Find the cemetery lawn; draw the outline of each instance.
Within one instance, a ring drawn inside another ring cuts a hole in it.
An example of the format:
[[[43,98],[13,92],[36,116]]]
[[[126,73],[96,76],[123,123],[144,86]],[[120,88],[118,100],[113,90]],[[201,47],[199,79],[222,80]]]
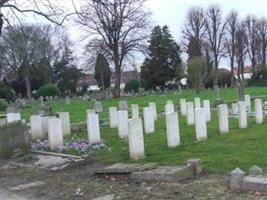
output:
[[[166,135],[165,120],[164,116],[159,117],[156,123],[156,132],[145,136],[145,152],[146,158],[137,162],[143,163],[155,162],[159,165],[184,165],[187,159],[198,158],[202,160],[205,172],[220,173],[228,173],[236,167],[240,168],[247,171],[252,165],[258,165],[267,171],[267,118],[262,125],[255,124],[254,118],[250,117],[248,121],[248,129],[238,129],[238,120],[235,118],[230,118],[230,134],[220,135],[218,129],[218,122],[216,109],[212,114],[212,121],[208,123],[208,139],[203,142],[196,142],[195,135],[195,130],[194,126],[186,126],[185,117],[180,117],[180,126],[181,146],[172,149],[167,147],[167,140]],[[105,126],[101,128],[101,137],[108,148],[97,152],[95,157],[100,160],[107,163],[121,162],[126,163],[136,162],[129,160],[128,143],[118,137],[117,130]],[[151,95],[143,97],[131,97],[125,98],[129,106],[132,104],[139,104],[140,107],[144,107],[150,102],[156,102],[158,113],[163,112],[166,100],[173,100],[174,104],[178,107],[180,98],[185,98],[189,101],[192,101],[194,97],[199,96],[202,100],[209,99],[213,102],[215,98],[215,94],[211,91],[207,91],[203,92],[198,95],[193,90],[185,91],[181,94]],[[49,103],[54,112],[63,111],[70,111],[71,123],[85,122],[85,113],[86,109],[92,108],[92,103],[80,100],[72,100],[71,104],[67,105],[62,101],[58,101]],[[246,88],[246,93],[252,96],[256,96],[267,101],[267,87],[254,88]],[[221,89],[220,95],[224,102],[231,102],[236,101],[236,93],[235,89]],[[101,119],[107,120],[107,108],[111,106],[116,106],[119,100],[117,99],[103,101],[105,112],[101,114]],[[28,116],[34,112],[38,105],[34,104],[24,109],[22,113],[23,117],[28,119]],[[87,139],[87,132],[81,132],[73,134],[72,138],[81,139]]]

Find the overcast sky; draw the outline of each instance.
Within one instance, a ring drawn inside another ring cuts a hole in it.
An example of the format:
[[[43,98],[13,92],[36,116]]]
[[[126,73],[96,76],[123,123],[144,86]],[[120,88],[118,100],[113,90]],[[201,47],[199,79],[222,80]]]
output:
[[[242,19],[249,14],[254,15],[258,18],[267,17],[267,0],[147,0],[146,6],[152,13],[152,17],[153,25],[168,25],[174,38],[179,44],[181,37],[181,31],[183,26],[186,19],[186,14],[189,8],[193,6],[200,6],[206,9],[211,5],[215,4],[219,5],[222,9],[224,16],[228,14],[232,9],[238,11],[240,19]],[[72,27],[71,25],[72,31],[70,31],[71,38],[79,44],[81,42],[77,42],[81,39],[81,31],[77,28]],[[72,8],[71,0],[51,0],[59,2],[63,5]],[[227,61],[223,61],[221,65],[222,66],[228,65]],[[78,8],[80,0],[74,0],[77,4]],[[81,49],[81,46],[76,49]]]
[[[222,9],[224,15],[228,14],[234,8],[240,15],[241,19],[245,17],[246,15],[250,14],[254,15],[259,18],[263,17],[267,17],[267,0],[148,0],[146,5],[153,13],[152,17],[155,24],[165,25],[165,24],[169,26],[172,33],[174,37],[179,41],[181,30],[185,20],[186,13],[189,8],[193,6],[200,6],[204,8],[204,9],[208,8],[212,4],[218,4]]]
[[[186,19],[186,14],[189,8],[193,6],[200,6],[206,9],[212,4],[216,4],[220,6],[222,10],[224,17],[232,10],[236,10],[239,14],[239,18],[242,19],[249,15],[254,15],[258,18],[267,17],[267,0],[148,0],[146,5],[152,12],[152,19],[155,25],[159,24],[160,25],[168,25],[170,29],[173,36],[179,44],[181,37],[181,31],[183,27],[184,23]],[[219,67],[228,67],[228,60],[223,59]]]

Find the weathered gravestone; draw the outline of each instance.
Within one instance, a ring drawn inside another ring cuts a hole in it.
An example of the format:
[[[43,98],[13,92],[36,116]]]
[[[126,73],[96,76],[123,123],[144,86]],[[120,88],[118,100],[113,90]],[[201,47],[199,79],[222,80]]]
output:
[[[219,130],[221,134],[224,134],[229,132],[229,128],[228,109],[227,104],[222,104],[218,106],[218,112],[219,126]]]
[[[36,140],[37,139],[42,139],[44,138],[44,134],[42,122],[42,117],[39,115],[33,115],[30,117],[31,131],[31,135],[32,139]]]
[[[116,128],[118,125],[118,121],[117,108],[115,107],[110,107],[109,110],[109,120],[110,128]]]
[[[18,122],[16,121],[21,121],[21,118],[20,113],[7,113],[6,117],[7,121],[7,123]]]
[[[100,133],[99,118],[98,114],[92,113],[88,113],[87,116],[87,129],[89,144],[97,144],[101,142]]]
[[[203,106],[206,118],[206,119],[208,123],[211,119],[211,110],[210,101],[208,100],[204,100],[203,102]]]
[[[186,99],[180,99],[180,112],[182,116],[186,116]]]
[[[207,139],[207,128],[206,121],[205,112],[203,108],[195,108],[195,125],[196,137],[197,141],[202,141]]]
[[[94,109],[96,113],[104,112],[103,111],[103,107],[100,101],[96,101],[94,105]]]
[[[30,144],[30,140],[29,131],[27,125],[20,122],[13,122],[15,123],[11,123],[0,126],[0,158],[9,158],[14,150],[19,149],[23,152],[27,152],[29,148]]]
[[[151,107],[147,107],[143,108],[144,123],[144,127],[145,133],[150,134],[150,133],[154,133],[155,131],[154,117],[154,113]]]
[[[57,117],[55,116],[44,116],[43,118],[42,116],[42,120],[43,132],[43,138],[48,138],[48,121],[49,119],[53,119]]]
[[[179,123],[178,114],[177,112],[173,112],[171,113],[167,113],[166,116],[166,123],[167,139],[168,147],[170,147],[172,148],[180,145],[180,140]]]
[[[71,133],[70,118],[69,113],[67,112],[62,112],[60,113],[59,114],[59,118],[61,119],[62,123],[63,132],[64,136],[66,135],[70,135]]]
[[[246,110],[247,112],[251,112],[251,99],[250,95],[245,95],[244,97],[246,106]]]
[[[240,129],[245,128],[247,128],[247,110],[246,103],[242,101],[243,102],[238,102],[238,113],[239,123],[239,127]]]
[[[165,106],[165,114],[174,112],[175,110],[174,111],[174,106],[172,102],[168,102]]]
[[[65,102],[66,104],[70,104],[70,97],[68,96],[65,97]]]
[[[129,131],[128,124],[128,111],[126,110],[120,110],[117,112],[118,122],[118,134],[120,138],[127,138],[128,136],[128,129]]]
[[[255,99],[255,119],[257,124],[261,124],[263,121],[263,113],[262,100],[260,99]]]
[[[200,108],[201,106],[201,101],[199,97],[195,97],[194,100],[195,109],[196,108]]]
[[[118,110],[128,110],[128,106],[127,101],[119,101],[119,105]]]
[[[145,157],[144,150],[145,152],[144,145],[143,130],[142,123],[142,119],[140,118],[134,118],[129,120],[129,134],[128,138],[129,144],[130,158],[134,160],[144,159],[143,158]]]
[[[139,118],[139,106],[136,104],[132,104],[131,106],[132,114],[132,118]]]
[[[194,107],[193,102],[187,102],[186,105],[187,114],[186,115],[187,125],[193,125],[195,122],[194,111]]]
[[[153,111],[154,115],[154,119],[156,122],[157,118],[157,110],[156,103],[152,102],[149,103],[149,108],[150,106]]]
[[[62,147],[64,145],[63,136],[63,132],[61,119],[55,118],[51,118],[53,119],[48,119],[48,136],[49,146],[50,150],[56,150],[58,148]]]

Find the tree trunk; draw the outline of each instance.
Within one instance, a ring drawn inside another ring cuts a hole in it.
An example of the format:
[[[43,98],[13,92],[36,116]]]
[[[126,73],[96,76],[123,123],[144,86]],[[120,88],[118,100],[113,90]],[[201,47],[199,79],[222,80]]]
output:
[[[262,65],[264,65],[265,67],[266,63],[266,46],[264,43],[263,46],[262,52],[263,58]]]
[[[27,98],[30,102],[32,97],[31,94],[31,81],[29,76],[27,75],[26,74],[25,79],[27,94]]]
[[[121,76],[121,68],[118,64],[118,63],[116,64],[115,62],[115,80],[116,78],[115,83],[115,87],[114,96],[115,98],[119,98],[120,96],[120,92]]]
[[[234,69],[234,59],[231,59],[231,84],[230,82],[231,85],[229,86],[234,87],[235,86],[235,82]]]
[[[244,101],[244,91],[243,76],[243,63],[244,62],[240,61],[238,63],[238,87],[237,85],[238,89],[237,87],[238,97],[239,101]],[[242,75],[242,79],[241,77]]]
[[[28,59],[24,59],[23,64],[24,68],[25,84],[26,84],[27,98],[30,102],[31,100],[31,96],[32,98],[31,91],[31,86],[30,71],[29,66],[27,60]]]
[[[0,37],[2,33],[2,30],[4,22],[3,17],[3,15],[0,11]]]
[[[240,82],[238,84],[238,97],[239,101],[244,101],[244,87],[243,82],[241,79]]]
[[[217,87],[218,85],[218,61],[215,55],[214,65],[215,63],[215,71],[214,84],[214,89],[216,85]]]

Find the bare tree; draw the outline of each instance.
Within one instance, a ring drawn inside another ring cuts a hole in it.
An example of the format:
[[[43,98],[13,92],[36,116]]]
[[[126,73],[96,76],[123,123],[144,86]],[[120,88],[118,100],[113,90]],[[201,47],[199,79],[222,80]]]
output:
[[[5,61],[10,70],[13,74],[17,74],[20,69],[24,77],[27,93],[27,98],[31,101],[31,84],[32,76],[31,72],[33,68],[36,68],[44,62],[45,62],[46,67],[49,67],[51,57],[54,49],[51,43],[51,38],[52,38],[50,26],[40,26],[26,25],[22,27],[18,26],[10,28],[8,30],[2,37],[3,45],[6,50],[4,56]]]
[[[115,67],[116,80],[115,85],[115,97],[119,97],[120,95],[121,74],[123,63],[128,56],[134,56],[134,52],[144,50],[144,41],[149,37],[146,30],[149,26],[149,19],[150,13],[144,9],[144,4],[145,0],[87,0],[87,4],[83,6],[79,14],[79,24],[86,28],[89,37],[95,36],[87,47],[95,48],[100,52],[104,53],[105,56],[112,60]]]
[[[196,38],[199,43],[198,46],[200,48],[202,47],[201,42],[202,44],[205,34],[206,30],[205,21],[205,14],[202,8],[200,7],[191,7],[188,11],[186,17],[186,21],[184,29],[182,32],[183,36],[182,46],[186,49],[188,45],[191,38]],[[187,49],[184,50],[187,51]]]
[[[247,16],[247,17],[243,23],[244,28],[246,36],[245,39],[247,49],[250,61],[251,61],[252,68],[253,70],[253,74],[257,73],[256,72],[256,63],[257,65],[256,59],[257,53],[259,49],[258,47],[257,34],[256,18],[253,16]]]
[[[215,73],[214,82],[214,86],[218,86],[218,68],[220,60],[224,55],[224,50],[225,46],[223,44],[223,40],[225,35],[225,31],[226,23],[222,18],[222,15],[220,7],[214,5],[210,7],[209,8],[206,14],[206,23],[207,35],[206,40],[207,38],[207,43],[212,53],[213,60]]]
[[[228,55],[230,59],[231,73],[231,86],[234,86],[235,81],[234,72],[234,65],[236,50],[236,34],[238,26],[238,15],[236,11],[231,11],[228,16],[226,20],[227,22],[226,31],[227,29],[227,36],[225,42],[227,55]]]
[[[236,35],[236,53],[235,55],[238,67],[237,69],[238,85],[238,94],[239,100],[244,100],[244,65],[247,53],[246,40],[246,32],[243,26],[241,25],[240,25],[237,30]]]
[[[257,22],[257,35],[260,46],[259,45],[260,49],[257,55],[258,59],[258,63],[259,63],[265,66],[266,64],[266,60],[267,44],[267,22],[265,18],[263,18]]]
[[[14,21],[19,21],[20,24],[21,19],[24,15],[25,14],[29,14],[29,13],[41,16],[42,17],[49,21],[59,25],[63,24],[64,21],[70,16],[76,14],[75,12],[71,12],[67,14],[65,9],[61,8],[63,7],[56,2],[58,1],[50,0],[24,0],[26,1],[18,0],[0,0],[0,35],[1,37],[2,29],[4,24],[4,20],[10,27],[13,20]],[[74,5],[74,0],[72,0],[72,4]]]

